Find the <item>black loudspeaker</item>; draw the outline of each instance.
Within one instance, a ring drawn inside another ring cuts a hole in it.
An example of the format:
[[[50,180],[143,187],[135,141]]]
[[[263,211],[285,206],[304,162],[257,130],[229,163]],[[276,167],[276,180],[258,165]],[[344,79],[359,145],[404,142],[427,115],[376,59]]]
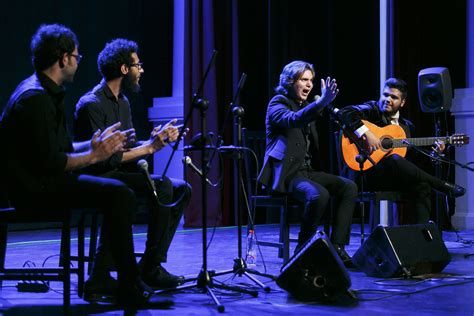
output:
[[[420,71],[418,75],[418,88],[420,105],[423,112],[433,113],[447,111],[451,108],[452,100],[452,88],[450,75],[448,69],[443,67],[436,67],[434,68],[427,68]]]
[[[331,301],[346,293],[351,285],[351,281],[347,271],[332,244],[323,232],[318,232],[313,238],[306,243],[304,247],[287,262],[281,269],[281,273],[275,282],[283,289],[287,291],[295,298],[302,301]]]
[[[450,256],[437,228],[433,223],[428,224],[424,224],[388,227],[378,226],[360,248],[356,252],[352,258],[353,263],[361,270],[369,276],[386,278],[403,276],[408,277],[416,275],[441,272],[451,260]]]

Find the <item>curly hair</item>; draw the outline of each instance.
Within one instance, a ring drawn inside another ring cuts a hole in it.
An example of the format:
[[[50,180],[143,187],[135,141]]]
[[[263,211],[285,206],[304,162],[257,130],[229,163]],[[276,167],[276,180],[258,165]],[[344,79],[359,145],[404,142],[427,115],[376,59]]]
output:
[[[136,42],[124,39],[115,39],[108,43],[107,43],[103,50],[99,53],[97,63],[98,61],[98,68],[103,77],[106,81],[121,77],[123,75],[121,71],[121,66],[125,64],[126,65],[131,65],[133,62],[131,55],[138,52],[138,46]]]
[[[398,89],[401,93],[402,100],[407,98],[408,90],[408,88],[407,84],[404,80],[397,78],[390,78],[385,81],[384,86],[385,87],[396,89]]]
[[[30,44],[32,56],[32,63],[36,71],[42,71],[50,67],[61,58],[66,53],[71,54],[79,44],[76,36],[73,31],[61,24],[42,24],[33,36]]]
[[[306,70],[310,70],[313,76],[315,76],[315,72],[312,64],[302,61],[293,61],[285,66],[280,76],[279,85],[275,88],[275,92],[284,95],[288,95],[294,82],[301,78],[301,77]]]

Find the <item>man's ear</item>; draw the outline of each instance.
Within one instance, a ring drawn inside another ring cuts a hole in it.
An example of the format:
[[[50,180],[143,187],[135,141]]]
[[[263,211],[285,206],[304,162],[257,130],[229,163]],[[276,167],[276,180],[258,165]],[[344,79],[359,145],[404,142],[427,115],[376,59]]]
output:
[[[404,106],[406,102],[406,98],[404,98],[401,102],[400,107],[403,107]]]
[[[129,71],[129,67],[124,64],[121,66],[121,71],[122,75],[127,75]]]
[[[61,56],[63,57],[59,59],[59,64],[60,68],[64,68],[65,64],[66,66],[67,60],[69,57],[70,56],[66,53],[63,54],[65,55]]]

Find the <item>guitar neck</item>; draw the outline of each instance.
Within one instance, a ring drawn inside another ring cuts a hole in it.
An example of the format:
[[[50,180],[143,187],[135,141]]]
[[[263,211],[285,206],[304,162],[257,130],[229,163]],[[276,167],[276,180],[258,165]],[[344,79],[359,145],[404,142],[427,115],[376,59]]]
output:
[[[446,143],[447,143],[448,137],[428,137],[424,138],[416,138],[396,139],[392,139],[393,143],[392,147],[394,148],[414,146],[428,146],[433,145],[436,141],[440,141],[440,140]]]

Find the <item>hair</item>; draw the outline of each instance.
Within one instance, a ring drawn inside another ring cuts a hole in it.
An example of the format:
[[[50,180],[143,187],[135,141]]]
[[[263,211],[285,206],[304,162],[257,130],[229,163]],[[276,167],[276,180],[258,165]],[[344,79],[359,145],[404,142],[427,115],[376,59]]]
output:
[[[398,89],[401,93],[402,100],[407,98],[408,92],[408,88],[407,84],[404,80],[396,78],[390,78],[385,81],[384,86],[385,87],[391,88]]]
[[[79,44],[76,36],[73,31],[61,24],[42,24],[33,36],[31,40],[32,63],[36,71],[42,71],[50,67],[55,63],[62,58],[64,54],[72,54],[75,49]]]
[[[131,55],[138,52],[138,46],[136,42],[124,39],[115,39],[108,43],[107,43],[103,50],[99,53],[97,63],[98,61],[98,68],[103,77],[106,81],[121,77],[123,75],[121,71],[121,66],[125,64],[126,65],[130,66],[133,62]]]
[[[306,70],[310,70],[313,76],[315,76],[315,72],[312,64],[302,61],[293,61],[285,66],[280,76],[279,85],[275,88],[275,92],[280,94],[287,95],[290,93],[292,85],[294,84],[294,82],[301,78],[301,77]]]

